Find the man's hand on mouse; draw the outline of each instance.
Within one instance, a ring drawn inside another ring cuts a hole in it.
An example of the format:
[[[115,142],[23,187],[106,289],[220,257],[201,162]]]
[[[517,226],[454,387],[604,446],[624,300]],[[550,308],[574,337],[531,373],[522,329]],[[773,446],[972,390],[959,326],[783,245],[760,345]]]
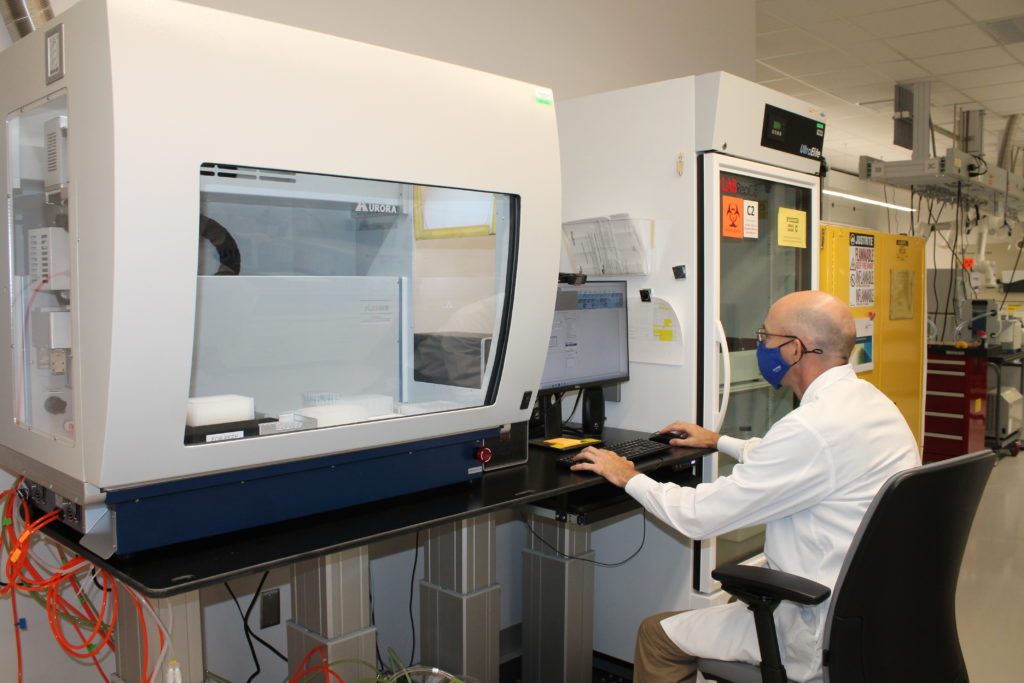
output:
[[[616,486],[623,487],[630,479],[638,474],[632,462],[611,451],[598,448],[592,446],[584,449],[576,455],[576,464],[570,468],[575,471],[589,471],[600,475]]]
[[[575,456],[576,463],[570,468],[575,471],[589,471],[600,475],[616,486],[624,487],[629,480],[638,474],[633,463],[611,451],[590,446],[584,449]],[[680,437],[670,440],[670,445],[703,448],[713,448],[717,446],[719,434],[692,423],[677,421],[660,430],[660,433],[676,432]]]
[[[660,433],[676,432],[680,434],[679,438],[675,438],[670,441],[670,445],[700,448],[717,448],[718,440],[720,435],[695,424],[681,421],[677,421],[661,429]]]

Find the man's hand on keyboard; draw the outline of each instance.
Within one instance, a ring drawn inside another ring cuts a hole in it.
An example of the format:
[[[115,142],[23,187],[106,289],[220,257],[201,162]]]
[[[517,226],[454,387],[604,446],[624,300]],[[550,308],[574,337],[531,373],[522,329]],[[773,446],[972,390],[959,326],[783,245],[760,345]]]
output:
[[[616,486],[623,487],[634,476],[638,474],[633,463],[612,451],[591,447],[587,447],[576,456],[577,462],[571,469],[575,471],[590,471],[600,475]]]

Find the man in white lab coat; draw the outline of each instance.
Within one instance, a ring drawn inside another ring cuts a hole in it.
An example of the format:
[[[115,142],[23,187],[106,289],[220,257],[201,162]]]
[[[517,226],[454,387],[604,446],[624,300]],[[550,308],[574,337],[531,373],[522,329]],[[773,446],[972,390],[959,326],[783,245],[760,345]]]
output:
[[[921,463],[917,444],[899,409],[871,384],[857,378],[848,360],[856,337],[853,318],[845,302],[817,290],[789,294],[773,304],[758,335],[758,363],[762,374],[774,387],[789,386],[800,400],[800,405],[773,425],[763,439],[740,440],[712,432],[694,424],[677,421],[662,430],[682,433],[672,443],[679,446],[712,447],[741,461],[730,475],[693,488],[658,482],[637,472],[632,463],[607,450],[588,448],[581,452],[573,469],[594,471],[627,491],[650,512],[692,539],[703,539],[757,524],[766,523],[765,554],[771,567],[834,587],[849,545],[874,495],[892,474]],[[760,658],[753,618],[745,604],[738,602],[704,609],[655,615],[644,621],[638,634],[633,680],[638,683],[673,683],[695,679],[695,657],[758,663]],[[791,680],[820,681],[823,634],[828,602],[810,608],[784,602],[776,611],[783,663]]]

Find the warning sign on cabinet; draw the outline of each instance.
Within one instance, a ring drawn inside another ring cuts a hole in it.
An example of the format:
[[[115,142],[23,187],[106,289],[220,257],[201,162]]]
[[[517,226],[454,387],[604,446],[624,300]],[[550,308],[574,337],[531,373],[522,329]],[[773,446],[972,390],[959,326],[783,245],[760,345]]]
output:
[[[875,302],[875,264],[874,235],[860,233],[850,233],[850,264],[849,273],[850,280],[849,305],[853,307],[873,306]]]

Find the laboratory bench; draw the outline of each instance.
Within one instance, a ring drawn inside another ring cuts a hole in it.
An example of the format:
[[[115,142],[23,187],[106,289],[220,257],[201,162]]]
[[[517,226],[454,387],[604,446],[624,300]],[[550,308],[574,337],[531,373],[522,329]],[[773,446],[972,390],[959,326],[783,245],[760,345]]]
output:
[[[175,623],[201,623],[198,589],[282,566],[292,566],[292,619],[288,624],[289,661],[318,646],[325,647],[331,659],[351,657],[374,660],[376,632],[361,601],[346,600],[342,590],[369,592],[368,544],[419,531],[424,545],[424,576],[421,585],[421,623],[445,623],[445,629],[422,629],[422,659],[486,680],[497,680],[500,607],[494,564],[494,512],[519,507],[534,531],[524,552],[524,642],[550,642],[547,652],[524,653],[524,665],[539,680],[554,681],[574,677],[571,669],[591,666],[591,631],[586,619],[593,597],[593,570],[590,529],[594,523],[640,508],[623,490],[590,473],[578,473],[555,464],[562,452],[530,445],[526,463],[486,472],[476,480],[242,531],[104,559],[79,546],[79,535],[58,524],[45,527],[45,534],[112,574],[118,581],[151,598],[159,609],[173,610]],[[634,461],[638,470],[657,479],[694,487],[701,480],[702,456],[712,453],[710,449],[675,448]],[[178,660],[194,652],[192,670],[202,671],[201,626],[199,636],[182,634],[186,642],[174,642]],[[647,435],[643,432],[605,428],[604,442],[612,444]],[[183,666],[185,683],[203,679]],[[119,620],[132,620],[132,609],[119,612]],[[567,639],[565,629],[582,631]],[[552,601],[552,591],[568,593]],[[119,662],[122,650],[131,650],[119,641]],[[127,683],[135,678],[120,676]]]

